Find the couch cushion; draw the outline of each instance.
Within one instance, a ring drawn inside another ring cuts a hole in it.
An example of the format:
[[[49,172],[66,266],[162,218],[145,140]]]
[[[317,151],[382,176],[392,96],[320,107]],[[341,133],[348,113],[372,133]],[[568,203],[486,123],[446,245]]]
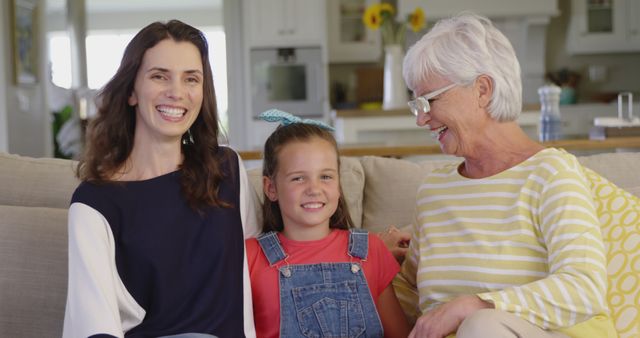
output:
[[[67,285],[67,209],[61,209],[30,207],[0,206],[0,291],[0,337],[61,337],[65,306]]]
[[[2,187],[2,193],[0,193],[0,205],[49,207],[56,208],[67,208],[73,192],[79,183],[74,174],[76,162],[68,160],[47,158],[34,158],[0,153],[0,180]]]
[[[640,196],[640,175],[638,172],[640,169],[640,152],[625,152],[623,153],[606,153],[588,156],[582,156],[578,158],[582,165],[590,169],[603,176],[619,187],[637,196]]]
[[[399,226],[404,226],[412,222],[417,188],[423,177],[436,168],[443,166],[453,160],[442,160],[424,161],[415,163],[405,160],[368,156],[360,159],[365,173],[365,189],[363,205],[363,227],[375,231],[379,231],[391,224]],[[579,161],[587,167],[592,169],[634,195],[640,196],[640,176],[637,172],[640,161],[640,153],[605,153],[595,155],[578,157]],[[398,178],[392,182],[388,182],[390,177]],[[453,161],[462,161],[462,159],[454,159]]]
[[[415,206],[415,200],[418,187],[424,176],[433,170],[453,161],[450,160],[423,161],[418,163],[405,160],[368,156],[361,159],[362,166],[365,174],[365,182],[363,208],[363,227],[371,231],[381,231],[389,225],[394,225],[401,227],[408,225],[413,221]]]
[[[601,223],[603,239],[607,254],[608,289],[607,298],[616,329],[621,337],[640,337],[640,199],[630,194],[589,169],[585,169],[593,193],[598,215]]]
[[[341,166],[340,170],[341,184],[349,210],[352,219],[356,227],[361,227],[362,221],[362,207],[364,184],[364,172],[361,164],[357,157],[340,157]],[[248,171],[249,180],[254,188],[254,192],[258,195],[260,201],[263,202],[262,179],[262,166]],[[261,223],[261,206],[257,206],[258,216],[258,222]]]

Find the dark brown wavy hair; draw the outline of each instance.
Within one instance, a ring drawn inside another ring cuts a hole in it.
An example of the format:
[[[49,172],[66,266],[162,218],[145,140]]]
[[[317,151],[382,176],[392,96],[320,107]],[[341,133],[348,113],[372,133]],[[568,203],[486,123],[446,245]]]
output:
[[[219,133],[218,118],[212,73],[208,55],[208,44],[202,32],[195,28],[178,20],[172,20],[165,23],[161,22],[151,23],[136,34],[126,48],[119,68],[116,73],[97,95],[97,117],[90,121],[87,131],[85,151],[78,167],[77,175],[81,180],[99,183],[109,182],[129,157],[133,147],[136,118],[135,107],[128,105],[128,99],[132,93],[136,77],[146,51],[167,38],[179,42],[189,42],[196,46],[200,53],[203,69],[203,101],[200,113],[190,128],[192,143],[187,131],[183,136],[182,151],[185,160],[181,165],[181,182],[182,190],[190,206],[197,209],[207,206],[230,206],[227,202],[218,199],[218,188],[223,176],[220,165],[229,155],[220,159],[218,139]]]
[[[303,123],[295,123],[285,126],[279,126],[269,137],[265,143],[262,175],[274,180],[278,169],[278,156],[283,147],[288,144],[294,142],[308,142],[315,138],[319,138],[332,144],[337,156],[338,150],[336,140],[330,132],[317,126]],[[278,201],[273,202],[265,194],[263,209],[263,232],[276,231],[280,232],[284,230],[284,225]],[[348,229],[354,227],[342,189],[341,185],[339,182],[340,195],[337,209],[331,217],[329,222],[330,228],[341,229]],[[340,158],[338,155],[338,171],[340,168]]]

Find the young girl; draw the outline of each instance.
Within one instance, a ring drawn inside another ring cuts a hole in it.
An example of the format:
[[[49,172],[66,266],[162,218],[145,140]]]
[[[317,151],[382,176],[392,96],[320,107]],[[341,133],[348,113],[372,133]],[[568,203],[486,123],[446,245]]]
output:
[[[264,148],[263,180],[265,200],[263,211],[264,233],[257,239],[247,240],[247,251],[254,305],[255,324],[258,337],[297,337],[302,336],[325,337],[380,337],[384,335],[388,337],[407,337],[409,329],[390,282],[399,270],[399,265],[380,239],[359,229],[348,230],[352,224],[340,186],[339,175],[339,159],[335,140],[324,125],[316,121],[302,120],[286,113],[271,110],[262,114],[262,118],[271,121],[278,120],[282,123],[267,140]]]

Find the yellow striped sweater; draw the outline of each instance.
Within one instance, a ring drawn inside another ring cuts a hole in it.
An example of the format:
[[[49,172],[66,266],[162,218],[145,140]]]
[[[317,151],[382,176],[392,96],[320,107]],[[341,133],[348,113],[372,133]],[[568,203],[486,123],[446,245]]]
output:
[[[580,165],[575,157],[561,150],[550,148],[541,151],[517,166],[490,177],[479,179],[465,178],[458,173],[457,165],[450,165],[435,171],[425,178],[418,190],[413,236],[407,257],[394,284],[404,310],[410,314],[425,313],[436,306],[465,294],[474,294],[494,304],[495,308],[513,313],[545,329],[560,330],[572,336],[571,328],[597,315],[608,315],[606,299],[606,259],[597,216],[588,183]]]

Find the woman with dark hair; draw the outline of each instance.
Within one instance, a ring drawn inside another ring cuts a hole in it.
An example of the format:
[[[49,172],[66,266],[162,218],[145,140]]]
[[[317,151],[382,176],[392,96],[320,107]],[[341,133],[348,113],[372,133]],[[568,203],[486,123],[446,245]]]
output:
[[[257,234],[254,208],[244,167],[235,152],[218,144],[219,128],[207,42],[200,30],[176,20],[165,23],[155,22],[142,29],[127,46],[119,69],[99,94],[98,116],[89,124],[85,154],[78,167],[78,175],[82,182],[74,193],[69,211],[69,285],[63,337],[111,336],[116,337],[153,337],[178,335],[235,337],[254,336],[251,298],[243,238]]]

